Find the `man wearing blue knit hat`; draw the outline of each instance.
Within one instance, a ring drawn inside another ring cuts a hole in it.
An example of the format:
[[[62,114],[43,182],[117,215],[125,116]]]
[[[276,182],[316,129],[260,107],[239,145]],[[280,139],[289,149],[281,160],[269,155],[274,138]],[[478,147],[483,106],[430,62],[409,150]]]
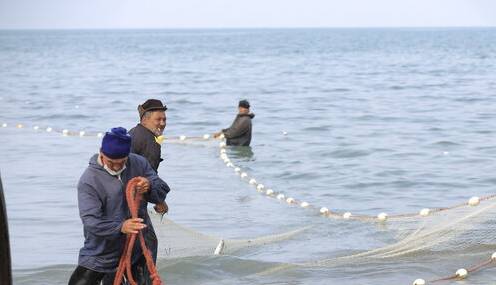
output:
[[[79,253],[78,266],[73,273],[69,282],[70,285],[89,284],[98,284],[102,279],[104,284],[112,284],[115,272],[126,241],[126,234],[142,231],[144,235],[151,234],[155,235],[151,221],[147,211],[147,203],[142,203],[137,215],[144,218],[130,218],[129,210],[125,197],[125,188],[128,181],[138,176],[141,180],[137,185],[138,192],[143,194],[146,201],[154,204],[163,203],[170,188],[164,181],[160,179],[147,160],[141,156],[130,153],[131,139],[124,127],[114,128],[103,137],[100,152],[92,157],[87,168],[81,177],[78,184],[78,203],[80,215],[83,225],[85,241]],[[149,279],[146,268],[146,262],[140,247],[135,247],[132,261],[133,275],[137,280],[139,284],[145,284]]]

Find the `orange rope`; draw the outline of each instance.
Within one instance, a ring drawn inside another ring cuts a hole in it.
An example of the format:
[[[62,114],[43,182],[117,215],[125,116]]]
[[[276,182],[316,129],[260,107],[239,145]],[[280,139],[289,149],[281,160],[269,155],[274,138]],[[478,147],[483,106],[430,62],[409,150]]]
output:
[[[124,272],[127,279],[131,285],[137,285],[137,284],[132,275],[131,266],[131,260],[133,248],[135,243],[137,234],[127,234],[126,242],[125,245],[114,280],[113,285],[120,285],[124,277]],[[136,177],[129,181],[126,188],[126,198],[132,218],[138,218],[138,211],[140,203],[142,199],[142,195],[136,192],[136,185],[140,179]],[[145,257],[146,263],[153,285],[163,285],[163,284],[157,271],[150,251],[146,246],[142,232],[139,230],[139,238],[142,251]]]

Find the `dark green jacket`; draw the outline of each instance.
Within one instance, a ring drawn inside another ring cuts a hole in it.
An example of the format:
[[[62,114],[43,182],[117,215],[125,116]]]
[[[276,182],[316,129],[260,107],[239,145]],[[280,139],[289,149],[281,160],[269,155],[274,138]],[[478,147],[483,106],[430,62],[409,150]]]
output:
[[[222,130],[223,133],[226,139],[226,144],[236,146],[249,146],[251,141],[252,133],[252,124],[251,120],[254,118],[255,114],[249,113],[251,114],[238,114],[230,127]]]

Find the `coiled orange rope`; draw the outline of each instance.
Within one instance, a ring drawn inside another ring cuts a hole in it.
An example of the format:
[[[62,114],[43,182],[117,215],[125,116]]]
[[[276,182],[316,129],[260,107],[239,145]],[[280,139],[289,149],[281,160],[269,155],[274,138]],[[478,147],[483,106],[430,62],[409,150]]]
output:
[[[146,263],[150,276],[153,285],[163,285],[163,284],[157,271],[151,254],[145,243],[143,235],[141,231],[137,234],[127,234],[126,242],[125,245],[114,280],[113,285],[120,285],[124,277],[124,273],[126,273],[126,278],[131,285],[137,285],[137,284],[132,275],[131,266],[132,259],[131,258],[134,245],[136,240],[136,236],[139,235],[140,244],[146,260]],[[129,181],[126,188],[126,198],[132,218],[138,218],[138,211],[140,203],[142,199],[142,194],[137,193],[136,189],[136,185],[141,179],[137,177]]]

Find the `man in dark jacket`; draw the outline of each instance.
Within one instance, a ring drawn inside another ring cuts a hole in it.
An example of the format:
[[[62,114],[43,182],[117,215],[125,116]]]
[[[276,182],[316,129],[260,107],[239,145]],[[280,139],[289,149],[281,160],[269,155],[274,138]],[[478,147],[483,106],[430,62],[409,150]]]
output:
[[[218,137],[223,134],[226,139],[226,144],[234,146],[249,146],[251,141],[252,131],[252,124],[251,120],[256,116],[252,113],[250,113],[250,103],[246,100],[240,100],[238,106],[238,114],[230,127],[219,132],[214,134],[214,137]]]
[[[142,231],[145,236],[150,233],[155,234],[147,209],[148,202],[155,203],[162,203],[170,190],[167,184],[159,178],[146,159],[138,155],[130,153],[131,139],[125,128],[114,128],[103,137],[100,153],[93,156],[90,160],[89,165],[81,177],[78,184],[78,203],[80,215],[83,225],[85,241],[79,253],[78,266],[73,273],[69,282],[70,285],[83,284],[98,284],[104,278],[104,284],[112,284],[112,278],[106,278],[115,274],[124,246],[127,234]],[[128,181],[138,176],[141,180],[137,185],[138,192],[144,194],[144,200],[140,206],[138,214],[140,218],[131,218],[125,197],[125,189]],[[140,247],[135,246],[132,261],[133,275],[142,284],[149,277],[142,275],[147,273],[144,257]]]
[[[163,132],[166,126],[166,113],[167,107],[160,100],[154,99],[149,99],[141,105],[138,105],[138,111],[140,118],[140,122],[133,128],[129,132],[132,138],[131,148],[131,152],[142,156],[146,158],[155,172],[158,173],[159,163],[164,160],[161,157],[161,145],[163,138]],[[154,261],[156,262],[158,247],[157,237],[150,233],[150,234],[146,236]],[[168,206],[165,201],[162,203],[157,203],[154,208],[159,213],[163,215],[168,212]]]
[[[140,118],[140,122],[133,128],[129,132],[132,138],[131,152],[141,155],[147,159],[154,170],[158,173],[159,163],[164,160],[161,157],[161,145],[163,132],[166,126],[166,112],[167,108],[160,100],[154,99],[149,99],[141,105],[138,105],[138,110]]]

